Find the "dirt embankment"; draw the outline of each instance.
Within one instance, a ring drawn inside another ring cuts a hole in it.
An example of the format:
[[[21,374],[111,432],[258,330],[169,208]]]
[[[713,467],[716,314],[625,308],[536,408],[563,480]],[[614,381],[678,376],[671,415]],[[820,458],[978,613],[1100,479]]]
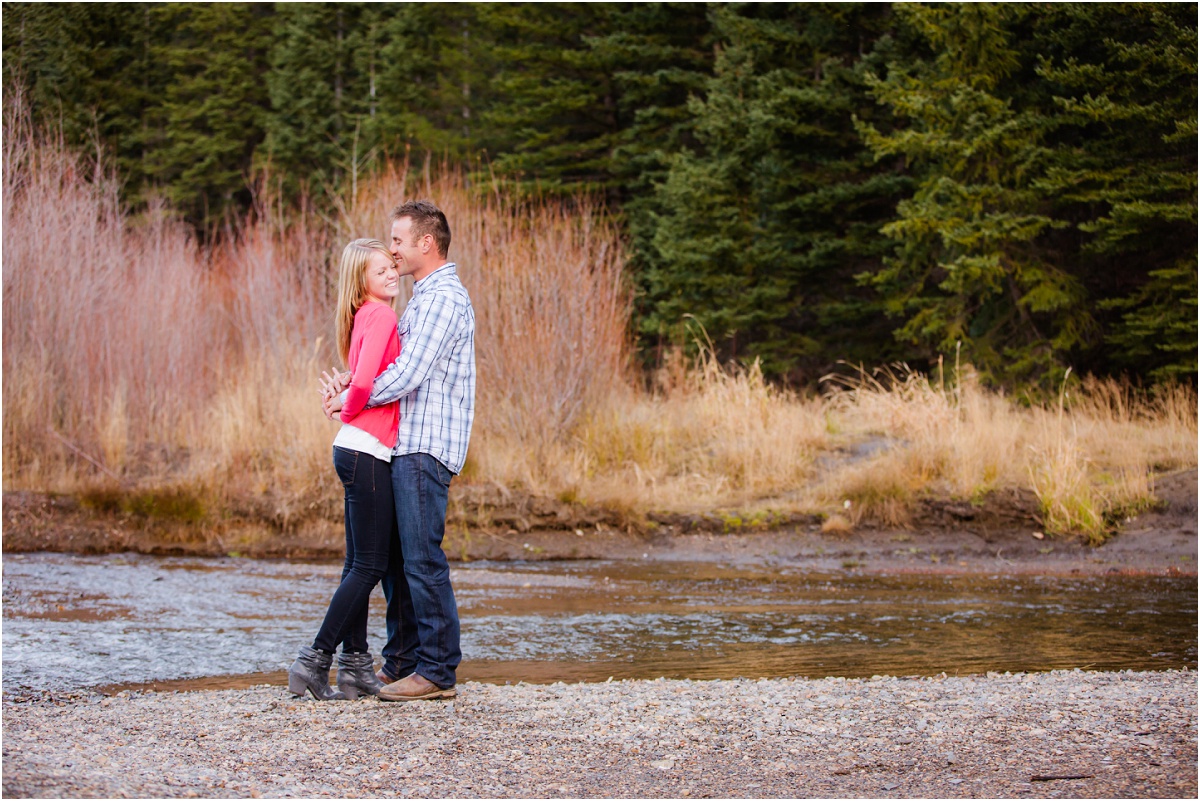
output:
[[[1197,470],[1191,469],[1159,477],[1155,484],[1160,507],[1121,522],[1118,530],[1103,546],[1090,546],[1074,539],[1042,537],[1035,499],[1028,492],[996,492],[981,505],[945,499],[923,498],[906,528],[861,527],[845,533],[824,533],[818,516],[790,514],[746,518],[720,513],[689,515],[652,514],[644,518],[491,488],[466,485],[454,489],[445,546],[452,560],[514,559],[650,558],[676,560],[764,560],[823,569],[901,569],[943,571],[983,570],[1096,573],[1117,571],[1195,573],[1197,561]],[[69,496],[11,492],[3,494],[3,549],[10,552],[47,551],[98,553],[125,551],[165,555],[339,558],[344,541],[340,523],[325,514],[296,521],[190,519],[185,515],[116,507],[103,508]]]

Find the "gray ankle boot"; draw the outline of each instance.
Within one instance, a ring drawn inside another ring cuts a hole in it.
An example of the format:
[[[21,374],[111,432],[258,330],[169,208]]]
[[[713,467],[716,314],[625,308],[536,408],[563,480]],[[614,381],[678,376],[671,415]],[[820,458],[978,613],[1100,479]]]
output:
[[[306,690],[310,692],[316,700],[345,700],[346,696],[341,692],[333,690],[329,683],[329,670],[332,663],[332,655],[318,651],[310,647],[303,647],[288,671],[288,689],[297,696],[303,696]]]
[[[350,700],[356,700],[360,694],[375,696],[385,685],[378,678],[374,670],[373,658],[370,653],[341,653],[338,658],[338,669],[336,682],[339,690]]]

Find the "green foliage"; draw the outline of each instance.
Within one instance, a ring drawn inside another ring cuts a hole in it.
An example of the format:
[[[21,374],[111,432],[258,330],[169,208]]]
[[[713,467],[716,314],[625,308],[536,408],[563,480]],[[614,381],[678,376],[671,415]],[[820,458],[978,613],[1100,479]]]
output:
[[[687,140],[692,122],[686,107],[689,93],[698,91],[713,59],[708,45],[709,25],[706,6],[686,3],[602,4],[539,3],[486,5],[480,15],[495,35],[498,68],[493,86],[497,100],[486,115],[497,171],[548,192],[600,191],[619,204],[648,195],[654,179],[664,172],[667,156]]]
[[[508,100],[489,111],[486,121],[497,137],[497,170],[550,189],[576,187],[607,188],[610,183],[608,163],[622,127],[612,66],[601,52],[586,47],[586,37],[604,35],[613,31],[614,6],[607,4],[537,3],[529,4],[490,4],[484,7],[484,22],[496,37],[496,54],[502,66],[495,77],[496,91]]]
[[[468,160],[488,144],[480,136],[478,121],[489,101],[492,58],[491,34],[481,22],[479,5],[314,3],[310,4],[280,4],[272,38],[269,75],[270,107],[266,114],[266,138],[258,159],[280,180],[289,195],[320,195],[338,190],[372,169],[382,155],[402,157],[409,149],[458,162]]]
[[[157,147],[147,156],[149,178],[166,186],[173,203],[190,219],[206,227],[219,223],[249,204],[247,182],[255,149],[263,137],[262,110],[267,98],[264,86],[271,7],[250,3],[171,3],[152,7],[151,12],[172,35],[154,48],[171,77],[160,105],[149,117],[156,128]]]
[[[760,357],[767,374],[815,378],[832,359],[886,356],[876,344],[888,334],[874,323],[882,317],[872,294],[855,288],[852,275],[878,263],[886,243],[878,232],[907,181],[887,166],[876,166],[853,129],[854,114],[867,105],[861,51],[878,40],[888,23],[887,7],[807,5],[720,7],[713,14],[714,32],[720,42],[713,75],[702,98],[690,103],[698,146],[675,154],[653,204],[644,287],[649,309],[642,322],[644,333],[680,340],[687,318],[698,321],[728,357]]]
[[[442,159],[537,192],[600,194],[627,227],[638,329],[649,363],[654,346],[685,340],[690,322],[702,323],[723,357],[760,361],[767,376],[809,383],[837,362],[931,361],[957,348],[996,384],[1052,389],[1065,372],[1131,373],[1153,380],[1196,380],[1196,14],[1186,4],[1065,4],[323,3],[8,3],[4,5],[3,71],[6,102],[20,102],[69,141],[116,160],[128,202],[137,207],[160,193],[204,235],[251,207],[253,181],[265,170],[290,201],[330,204],[384,156]]]
[[[1045,39],[1056,46],[1039,63],[1038,74],[1053,85],[1060,124],[1058,159],[1039,188],[1061,200],[1064,215],[1085,235],[1077,266],[1102,310],[1119,312],[1120,318],[1107,321],[1103,355],[1119,366],[1155,378],[1194,378],[1197,372],[1196,64],[1196,9],[1179,4],[1105,4],[1095,8],[1064,6],[1046,25]],[[1097,367],[1103,370],[1103,360],[1091,356]]]
[[[337,186],[346,172],[357,170],[361,154],[369,152],[366,139],[361,130],[364,118],[371,120],[376,109],[370,105],[370,87],[361,85],[372,78],[381,54],[367,40],[377,28],[360,25],[364,9],[360,3],[281,3],[274,25],[267,78],[270,106],[264,117],[265,139],[258,153],[259,164],[267,166],[271,175],[280,178],[291,195],[303,188],[314,193]]]
[[[878,157],[904,157],[917,174],[916,192],[897,207],[897,219],[882,229],[899,244],[885,266],[869,278],[885,297],[888,314],[905,318],[895,336],[913,345],[927,347],[926,355],[949,351],[962,341],[967,359],[989,375],[1026,379],[1051,371],[1056,353],[1073,347],[1094,328],[1079,282],[1060,266],[1047,242],[1048,234],[1063,223],[1054,219],[1033,183],[1044,175],[1050,154],[1045,142],[1052,123],[1024,102],[1029,77],[1021,72],[1028,38],[1018,34],[1031,13],[1027,6],[976,4],[968,6],[906,6],[897,11],[907,24],[927,38],[933,57],[893,68],[887,78],[873,82],[875,96],[907,124],[888,134],[864,124],[863,132]]]
[[[1197,264],[1194,258],[1173,266],[1149,272],[1149,280],[1128,297],[1109,300],[1103,303],[1104,308],[1124,310],[1122,317],[1107,340],[1118,348],[1118,359],[1124,364],[1143,369],[1151,379],[1194,379],[1197,373]]]
[[[68,141],[105,149],[115,162],[137,199],[148,178],[144,164],[158,134],[148,126],[149,110],[159,105],[169,75],[157,64],[157,45],[168,33],[161,18],[149,4],[89,3],[4,3],[3,70],[6,103],[11,102],[14,89],[20,84],[30,109],[38,119],[58,126]]]
[[[494,36],[485,19],[486,4],[417,4],[407,3],[383,8],[372,4],[373,13],[379,13],[380,51],[379,78],[375,91],[379,98],[379,139],[388,151],[397,153],[407,146],[461,163],[490,148],[491,135],[481,122],[494,97],[492,86],[497,60],[493,44]]]
[[[614,15],[614,33],[587,38],[586,45],[612,73],[617,90],[621,127],[608,167],[614,178],[620,199],[627,204],[631,226],[637,215],[637,201],[651,195],[655,183],[665,177],[671,155],[694,142],[694,120],[688,108],[689,97],[701,94],[713,68],[712,33],[707,7],[693,3],[639,3],[619,6]]]
[[[864,124],[863,131],[878,157],[905,157],[918,183],[912,198],[899,205],[897,219],[882,229],[898,243],[884,267],[863,277],[885,296],[888,313],[903,320],[895,336],[930,355],[963,343],[965,357],[996,381],[1054,388],[1067,366],[1084,364],[1102,370],[1145,354],[1147,337],[1166,334],[1168,341],[1157,352],[1160,374],[1195,373],[1195,320],[1162,313],[1195,286],[1195,18],[1185,9],[1106,4],[1102,6],[974,4],[947,6],[903,6],[897,12],[926,41],[928,56],[898,65],[873,85],[875,94],[904,124],[889,134]],[[1106,339],[1121,348],[1113,361],[1103,351],[1106,323],[1097,309],[1128,310]]]

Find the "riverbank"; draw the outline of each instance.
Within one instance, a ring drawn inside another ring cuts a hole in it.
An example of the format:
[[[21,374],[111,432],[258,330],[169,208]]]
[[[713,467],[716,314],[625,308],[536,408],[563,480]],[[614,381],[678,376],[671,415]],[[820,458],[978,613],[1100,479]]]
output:
[[[1075,573],[1138,572],[1195,574],[1197,562],[1197,470],[1187,469],[1159,477],[1156,482],[1157,507],[1117,522],[1118,532],[1097,547],[1078,538],[1046,536],[1041,529],[1036,502],[1028,492],[995,492],[980,504],[931,497],[922,501],[907,528],[865,526],[833,532],[818,518],[807,515],[748,517],[719,513],[695,515],[652,515],[637,526],[612,513],[559,502],[510,496],[507,505],[489,497],[488,524],[466,524],[462,510],[452,510],[444,547],[452,561],[649,558],[686,561],[773,561],[823,570],[835,569]],[[131,514],[89,508],[70,496],[9,492],[4,494],[4,552],[134,553],[161,555],[216,556],[234,555],[256,558],[340,559],[343,545],[340,527],[330,520],[315,520],[275,530],[226,524],[218,532],[184,521],[151,520]],[[459,497],[460,505],[486,503],[466,488]]]
[[[183,693],[86,694],[4,703],[3,790],[6,797],[866,797],[1195,797],[1197,790],[1196,673],[1098,673],[1058,671],[1038,674],[851,680],[620,681],[611,683],[501,686],[465,683],[454,701],[388,705],[372,699],[334,704],[295,700],[281,687]]]

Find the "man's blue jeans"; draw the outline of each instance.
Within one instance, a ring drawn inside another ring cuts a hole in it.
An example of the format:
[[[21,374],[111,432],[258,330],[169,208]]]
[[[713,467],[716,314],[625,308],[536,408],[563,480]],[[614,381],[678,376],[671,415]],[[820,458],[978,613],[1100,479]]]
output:
[[[427,454],[418,453],[392,457],[391,470],[399,543],[399,547],[391,548],[387,573],[382,582],[387,604],[387,644],[383,650],[384,671],[395,680],[414,672],[443,688],[456,684],[456,669],[461,660],[459,617],[449,575],[449,565],[441,546],[444,535],[449,485],[453,475],[441,462]]]

